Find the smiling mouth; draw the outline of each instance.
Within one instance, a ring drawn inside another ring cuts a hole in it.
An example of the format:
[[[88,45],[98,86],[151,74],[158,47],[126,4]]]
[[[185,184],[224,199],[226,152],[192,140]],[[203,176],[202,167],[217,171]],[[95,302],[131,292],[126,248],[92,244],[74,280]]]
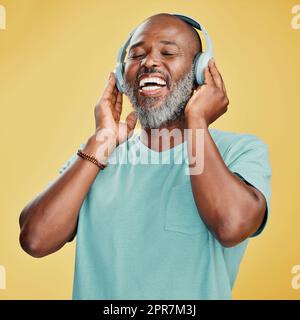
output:
[[[140,95],[145,96],[147,96],[162,95],[167,89],[166,81],[163,79],[159,77],[153,76],[152,77],[148,76],[149,77],[144,77],[140,80],[139,85],[139,91]]]
[[[140,95],[145,96],[162,95],[164,90],[168,90],[164,87],[156,86],[149,86],[141,88],[139,90]]]

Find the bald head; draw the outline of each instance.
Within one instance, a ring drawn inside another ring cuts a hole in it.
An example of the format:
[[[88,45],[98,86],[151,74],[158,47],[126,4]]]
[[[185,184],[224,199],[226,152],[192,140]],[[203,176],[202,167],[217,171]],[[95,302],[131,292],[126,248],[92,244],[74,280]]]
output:
[[[194,57],[197,53],[202,52],[202,43],[199,35],[197,31],[190,25],[184,21],[177,17],[171,14],[165,13],[161,13],[151,16],[145,20],[137,27],[131,40],[133,44],[136,34],[142,31],[149,31],[153,29],[157,28],[161,30],[164,28],[170,28],[171,26],[179,33],[184,37],[185,44],[189,50],[192,57]]]

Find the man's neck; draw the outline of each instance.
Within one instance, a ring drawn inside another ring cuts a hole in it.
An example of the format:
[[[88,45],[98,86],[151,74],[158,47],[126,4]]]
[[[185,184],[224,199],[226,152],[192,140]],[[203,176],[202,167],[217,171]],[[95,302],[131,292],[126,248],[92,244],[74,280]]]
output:
[[[157,129],[143,128],[141,131],[140,139],[142,143],[152,150],[160,152],[167,150],[174,147],[179,144],[183,143],[185,138],[183,130],[187,128],[185,119],[183,114],[182,116],[173,122],[165,125]]]

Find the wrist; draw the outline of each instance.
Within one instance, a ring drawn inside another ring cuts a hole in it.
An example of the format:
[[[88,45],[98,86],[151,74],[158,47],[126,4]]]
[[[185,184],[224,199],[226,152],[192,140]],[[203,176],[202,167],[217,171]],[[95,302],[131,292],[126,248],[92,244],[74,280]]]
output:
[[[99,137],[99,135],[97,132],[89,138],[85,146],[82,150],[84,152],[90,155],[95,157],[99,162],[104,163],[105,163],[116,147],[116,140],[111,137]]]
[[[195,128],[193,127],[207,129],[209,125],[204,116],[194,115],[186,115],[186,119],[187,127],[190,128]]]

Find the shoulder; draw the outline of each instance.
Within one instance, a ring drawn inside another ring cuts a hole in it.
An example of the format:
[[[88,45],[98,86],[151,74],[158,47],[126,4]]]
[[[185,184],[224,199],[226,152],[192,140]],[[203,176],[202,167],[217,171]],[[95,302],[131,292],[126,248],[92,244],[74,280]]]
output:
[[[222,147],[227,147],[233,144],[240,143],[240,144],[247,143],[254,143],[266,145],[266,144],[261,138],[256,135],[248,133],[240,133],[228,131],[224,131],[217,129],[213,128],[209,128],[209,131],[215,143],[221,146]]]
[[[245,133],[239,133],[228,131],[224,131],[212,128],[209,128],[209,131],[222,157],[229,160],[228,158],[236,156],[242,154],[250,153],[254,155],[262,152],[264,153],[268,153],[268,147],[266,143],[259,137],[253,134]]]

